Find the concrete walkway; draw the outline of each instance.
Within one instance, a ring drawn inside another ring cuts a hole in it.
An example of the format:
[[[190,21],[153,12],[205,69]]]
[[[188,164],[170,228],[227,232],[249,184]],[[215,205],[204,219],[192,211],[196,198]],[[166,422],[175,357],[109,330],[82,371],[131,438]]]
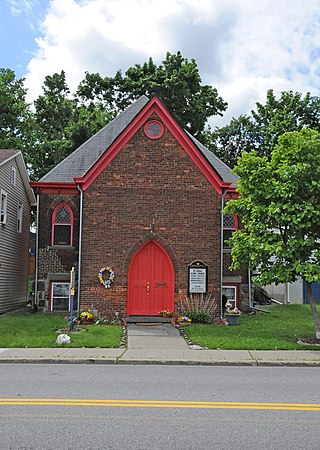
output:
[[[167,364],[190,365],[207,365],[226,366],[230,365],[247,366],[299,366],[320,367],[320,351],[267,351],[245,350],[208,350],[198,349],[188,345],[177,329],[170,324],[159,324],[151,326],[128,324],[127,331],[128,348],[118,348],[114,349],[100,348],[0,348],[0,363],[20,363],[81,364],[85,363],[110,364]]]

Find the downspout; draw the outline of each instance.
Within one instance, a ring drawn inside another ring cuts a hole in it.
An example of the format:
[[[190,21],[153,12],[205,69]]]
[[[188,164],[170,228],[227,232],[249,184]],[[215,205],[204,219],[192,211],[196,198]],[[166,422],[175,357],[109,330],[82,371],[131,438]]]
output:
[[[223,303],[222,296],[223,276],[223,266],[224,260],[223,255],[224,255],[223,251],[224,243],[224,211],[223,213],[224,205],[224,201],[226,193],[226,190],[223,190],[221,198],[221,220],[220,241],[220,318],[223,319]]]
[[[37,228],[36,229],[36,246],[35,250],[36,254],[35,259],[35,284],[34,299],[34,303],[33,307],[35,311],[37,308],[38,285],[38,262],[39,258],[38,254],[39,250],[39,195],[37,192],[37,197],[36,206],[37,210],[36,215]]]
[[[251,286],[251,271],[250,262],[251,262],[249,259],[248,274],[248,294],[249,308],[252,309],[253,307],[252,299]]]
[[[79,185],[77,187],[79,191],[80,195],[80,210],[79,231],[79,242],[78,247],[79,245],[78,262],[78,273],[77,292],[77,309],[79,312],[80,308],[80,295],[81,275],[81,271],[82,251],[82,235],[83,215],[83,191]]]
[[[290,304],[290,287],[288,282],[286,282],[286,294],[285,296],[287,305],[288,304]]]

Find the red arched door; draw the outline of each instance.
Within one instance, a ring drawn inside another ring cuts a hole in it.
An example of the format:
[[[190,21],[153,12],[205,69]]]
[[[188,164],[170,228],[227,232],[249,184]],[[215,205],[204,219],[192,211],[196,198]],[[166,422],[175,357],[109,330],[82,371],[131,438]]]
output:
[[[160,245],[156,242],[152,240],[142,246],[133,257],[129,268],[128,281],[128,315],[157,315],[161,310],[165,309],[173,311],[174,307],[174,272],[172,263],[170,257]]]

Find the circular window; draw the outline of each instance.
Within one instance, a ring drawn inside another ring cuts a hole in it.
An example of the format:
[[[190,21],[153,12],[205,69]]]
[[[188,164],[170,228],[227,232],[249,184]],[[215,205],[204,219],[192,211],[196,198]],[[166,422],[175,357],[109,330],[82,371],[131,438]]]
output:
[[[144,128],[144,129],[146,136],[152,139],[156,139],[160,138],[163,134],[164,130],[163,126],[159,121],[153,120],[148,122],[147,122]]]

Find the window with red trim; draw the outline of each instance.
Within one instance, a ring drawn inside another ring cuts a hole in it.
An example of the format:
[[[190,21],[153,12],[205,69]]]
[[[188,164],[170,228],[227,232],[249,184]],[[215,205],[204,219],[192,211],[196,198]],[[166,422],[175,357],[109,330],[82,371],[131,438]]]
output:
[[[55,209],[52,216],[52,245],[57,246],[72,246],[73,242],[73,214],[71,208],[65,203],[60,203]]]
[[[236,285],[223,285],[222,287],[223,303],[224,301],[223,307],[225,307],[225,303],[227,303],[227,302],[231,304],[231,309],[238,307],[238,286]]]
[[[50,309],[52,311],[66,311],[70,310],[70,286],[68,282],[51,282]]]
[[[237,230],[238,228],[238,219],[236,215],[234,214],[224,214],[223,219],[223,238],[224,248],[230,248],[230,246],[227,242],[231,237],[233,232]]]
[[[145,124],[144,131],[147,137],[149,137],[151,139],[158,139],[163,135],[164,129],[162,123],[156,120],[150,120]]]

